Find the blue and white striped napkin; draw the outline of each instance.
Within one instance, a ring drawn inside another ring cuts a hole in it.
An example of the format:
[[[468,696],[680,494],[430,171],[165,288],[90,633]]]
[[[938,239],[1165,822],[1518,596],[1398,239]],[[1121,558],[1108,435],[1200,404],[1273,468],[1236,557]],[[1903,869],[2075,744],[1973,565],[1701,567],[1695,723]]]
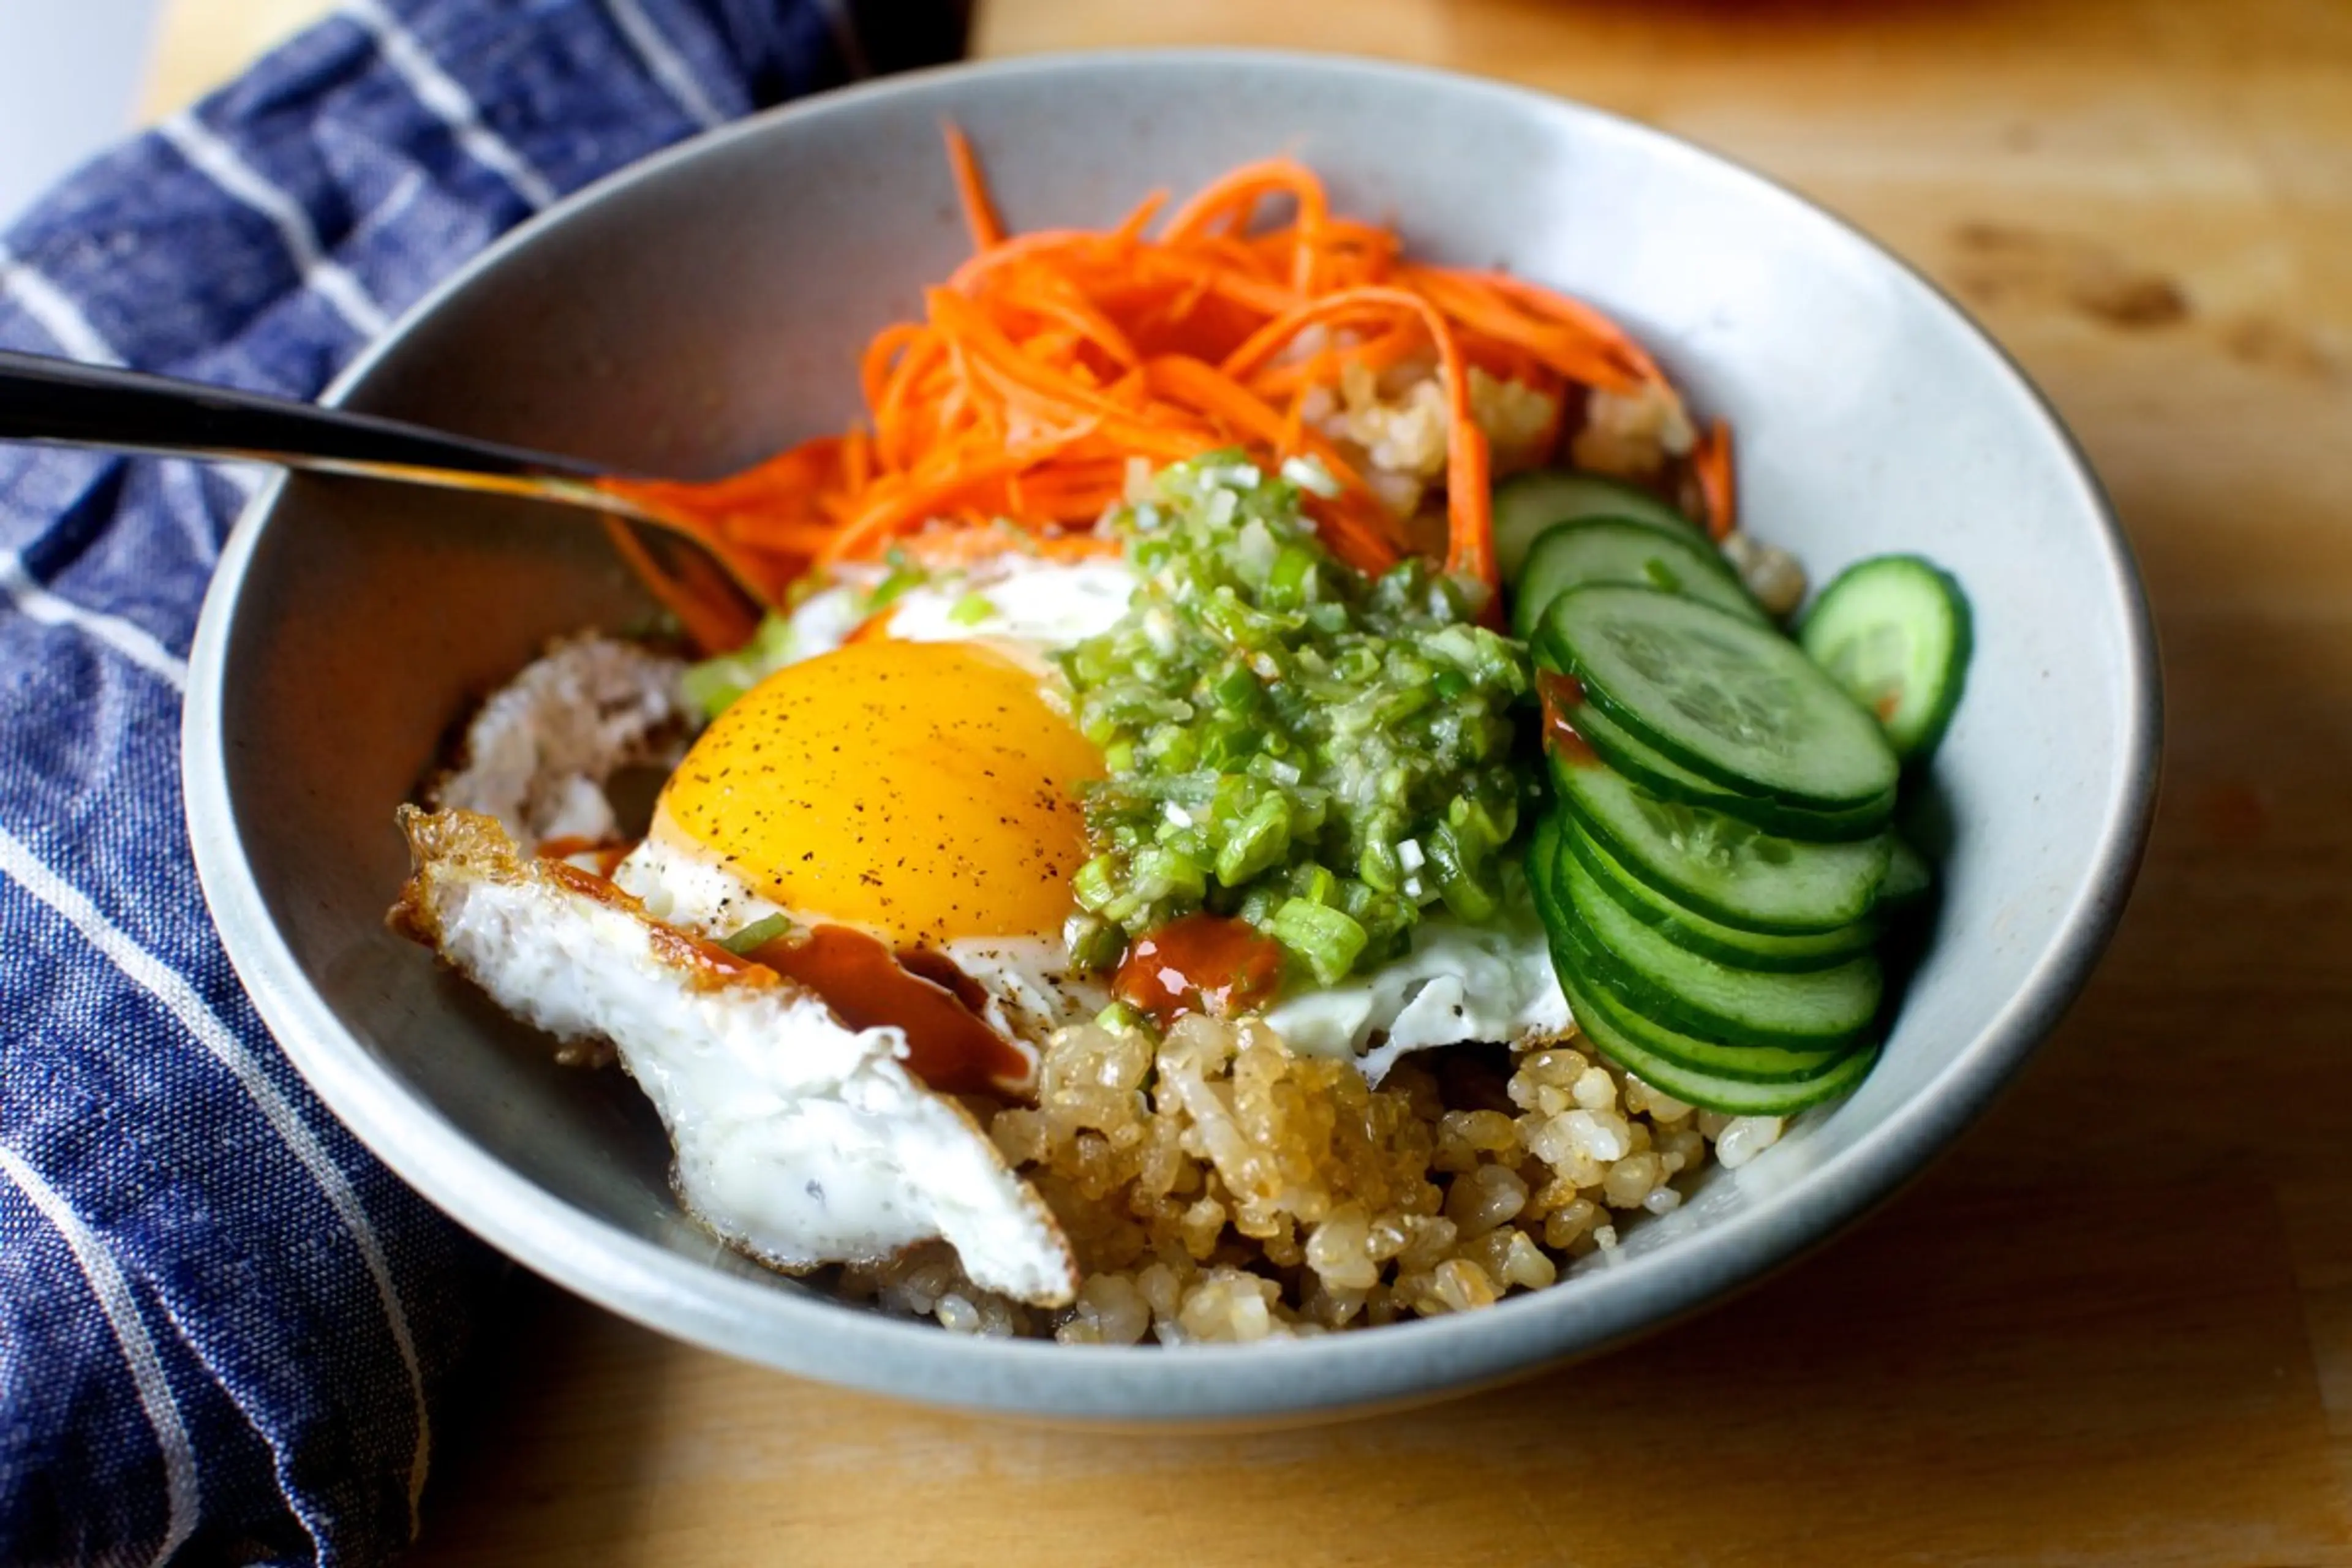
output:
[[[433,1418],[495,1267],[483,1252],[380,1166],[322,1110],[266,1034],[227,965],[200,900],[183,826],[178,736],[186,652],[207,574],[256,476],[188,465],[0,447],[0,1563],[375,1563],[412,1539],[434,1447]],[[761,106],[879,69],[953,57],[962,43],[958,0],[351,0],[204,104],[88,166],[0,239],[0,345],[307,397],[458,261],[562,195],[654,150]]]

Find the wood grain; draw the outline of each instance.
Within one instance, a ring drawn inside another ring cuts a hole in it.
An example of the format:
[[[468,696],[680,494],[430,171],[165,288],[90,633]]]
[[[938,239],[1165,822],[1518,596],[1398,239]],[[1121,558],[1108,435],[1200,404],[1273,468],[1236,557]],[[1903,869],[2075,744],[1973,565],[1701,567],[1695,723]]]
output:
[[[2352,8],[2318,0],[992,0],[978,21],[982,53],[1192,40],[1352,48],[1506,77],[1628,112],[1731,153],[1846,213],[1954,290],[2025,363],[2082,437],[2121,509],[2156,599],[2169,696],[2166,792],[2148,862],[2117,944],[2081,1004],[2016,1090],[1922,1184],[1832,1248],[1725,1309],[1606,1360],[1444,1407],[1312,1432],[1223,1438],[1120,1437],[1004,1426],[919,1412],[793,1382],[677,1346],[530,1282],[518,1283],[469,1417],[455,1421],[430,1498],[420,1564],[1227,1560],[1675,1563],[2352,1564]],[[227,0],[183,0],[183,16],[231,13]]]

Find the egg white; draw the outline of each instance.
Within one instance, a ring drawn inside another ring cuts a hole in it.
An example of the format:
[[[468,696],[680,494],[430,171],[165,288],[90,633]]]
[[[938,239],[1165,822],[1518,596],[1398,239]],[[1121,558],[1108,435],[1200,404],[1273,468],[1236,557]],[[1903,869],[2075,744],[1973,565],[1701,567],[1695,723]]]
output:
[[[926,1088],[906,1069],[907,1037],[898,1027],[849,1028],[814,994],[758,967],[719,963],[627,900],[597,896],[552,874],[548,862],[524,858],[490,817],[461,811],[403,811],[415,870],[395,918],[516,1016],[563,1040],[609,1042],[658,1111],[676,1152],[675,1184],[686,1206],[724,1240],[787,1270],[841,1261],[877,1261],[934,1237],[953,1245],[967,1274],[986,1288],[1042,1305],[1067,1302],[1076,1281],[1066,1238],[1034,1191],[1010,1170],[977,1122],[952,1099]]]
[[[1117,557],[1066,563],[1009,552],[908,586],[889,601],[883,634],[897,640],[1011,642],[1045,653],[1055,652],[1109,629],[1124,614],[1139,581],[1131,569]],[[842,647],[868,617],[867,600],[877,580],[871,572],[862,572],[808,596],[792,614],[791,658],[796,662]]]
[[[1568,1034],[1573,1023],[1550,958],[1549,938],[1520,879],[1511,878],[1497,921],[1471,924],[1441,910],[1426,916],[1414,929],[1405,954],[1330,986],[1286,994],[1265,1012],[1265,1019],[1297,1054],[1350,1057],[1374,1085],[1405,1054],[1472,1042],[1521,1045]]]

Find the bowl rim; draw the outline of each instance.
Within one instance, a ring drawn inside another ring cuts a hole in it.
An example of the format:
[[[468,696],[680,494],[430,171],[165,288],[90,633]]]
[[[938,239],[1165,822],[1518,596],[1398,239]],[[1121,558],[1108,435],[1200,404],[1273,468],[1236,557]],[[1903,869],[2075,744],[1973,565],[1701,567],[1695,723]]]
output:
[[[194,864],[228,957],[265,1024],[323,1103],[407,1184],[499,1251],[605,1308],[688,1342],[803,1376],[936,1405],[1061,1419],[1174,1422],[1299,1419],[1418,1402],[1510,1380],[1655,1330],[1717,1301],[1823,1243],[1913,1178],[1979,1117],[2069,1008],[2115,932],[2148,837],[2161,756],[2162,702],[2153,622],[2127,540],[2078,442],[2024,371],[1963,309],[1916,268],[1834,212],[1729,157],[1612,113],[1534,89],[1421,65],[1279,49],[1198,47],[1073,51],[932,67],[814,95],[690,138],[583,186],[495,240],[421,298],[337,377],[320,401],[342,405],[442,303],[597,202],[732,142],[900,96],[921,97],[978,79],[1244,65],[1472,97],[1745,182],[1834,227],[1895,270],[1986,360],[1992,378],[2066,459],[2074,503],[2095,525],[2107,588],[2124,607],[2124,763],[2104,808],[2090,874],[2060,913],[2056,936],[2017,989],[1920,1090],[1837,1154],[1796,1174],[1779,1191],[1649,1253],[1581,1273],[1571,1288],[1518,1294],[1483,1310],[1280,1343],[1189,1347],[1172,1358],[1156,1346],[1067,1348],[1049,1342],[972,1340],[721,1270],[578,1209],[474,1142],[370,1053],[312,986],[277,929],[240,843],[223,740],[228,654],[248,569],[286,487],[282,472],[256,490],[236,522],[207,592],[192,647],[183,725],[183,780]]]

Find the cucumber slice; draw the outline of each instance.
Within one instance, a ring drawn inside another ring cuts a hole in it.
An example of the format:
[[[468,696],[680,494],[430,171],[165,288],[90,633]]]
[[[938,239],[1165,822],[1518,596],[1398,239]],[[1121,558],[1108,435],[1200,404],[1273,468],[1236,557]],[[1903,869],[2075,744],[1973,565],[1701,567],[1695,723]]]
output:
[[[1574,931],[1553,947],[1555,968],[1565,967],[1585,999],[1570,1008],[1580,1026],[1594,1014],[1638,1047],[1679,1068],[1750,1082],[1781,1082],[1812,1077],[1850,1053],[1853,1047],[1798,1050],[1727,1045],[1686,1035],[1645,1015],[1615,986],[1585,932]]]
[[[1864,708],[1878,718],[1895,752],[1906,762],[1926,757],[1940,739],[1960,699],[1972,645],[1971,613],[1966,597],[1951,576],[1918,556],[1899,554],[1870,558],[1847,568],[1822,591],[1797,634],[1802,649]]]
[[[1580,860],[1570,855],[1559,861],[1554,896],[1574,925],[1583,930],[1601,962],[1598,967],[1635,1010],[1671,1027],[1727,1045],[1829,1050],[1849,1044],[1871,1026],[1882,994],[1882,975],[1875,954],[1863,954],[1829,968],[1801,972],[1763,972],[1727,965],[1681,948],[1657,929],[1636,919],[1603,889]]]
[[[1772,629],[1686,598],[1637,587],[1597,584],[1563,593],[1547,609],[1539,634],[1544,655],[1585,683],[1588,698],[1654,748],[1696,773],[1746,792],[1777,796],[1789,804],[1832,810],[1862,807],[1895,787],[1900,767],[1878,725],[1794,645]]]
[[[1870,913],[1886,870],[1890,851],[1887,835],[1845,843],[1814,844],[1770,836],[1717,812],[1657,798],[1597,761],[1579,761],[1553,755],[1550,770],[1557,795],[1570,813],[1617,861],[1660,893],[1714,920],[1755,931],[1818,934],[1851,925]]]
[[[1738,815],[1734,809],[1739,802],[1757,798],[1689,771],[1630,733],[1609,714],[1587,700],[1558,710],[1557,716],[1600,760],[1643,788],[1664,798]],[[1567,743],[1556,727],[1548,731],[1555,745]],[[1549,662],[1538,656],[1538,666]]]
[[[1879,909],[1892,914],[1906,912],[1925,899],[1933,886],[1933,870],[1925,857],[1900,835],[1890,835],[1891,850],[1888,868],[1880,888]]]
[[[1559,847],[1555,853],[1580,859],[1597,883],[1635,919],[1654,927],[1684,950],[1729,964],[1757,970],[1795,972],[1827,968],[1874,950],[1879,931],[1876,916],[1819,935],[1778,935],[1748,931],[1712,920],[1658,893],[1625,869],[1580,826],[1571,824],[1551,834]],[[1548,888],[1540,901],[1556,902]],[[1548,872],[1547,880],[1558,878],[1557,869]],[[1547,863],[1531,859],[1531,867]]]
[[[1835,813],[1790,805],[1769,797],[1744,794],[1695,773],[1641,741],[1598,707],[1587,701],[1559,715],[1602,761],[1643,787],[1662,797],[1719,811],[1767,832],[1792,838],[1822,842],[1840,842],[1869,837],[1884,829],[1896,804],[1894,790],[1859,807]]]
[[[1525,864],[1528,879],[1539,918],[1548,933],[1557,934],[1563,927],[1563,915],[1553,891],[1555,885],[1555,864],[1564,846],[1563,824],[1556,812],[1546,812],[1537,822],[1530,836]]]
[[[1517,581],[1528,551],[1538,537],[1557,523],[1606,515],[1650,523],[1705,542],[1704,531],[1677,509],[1654,494],[1609,478],[1564,470],[1540,470],[1519,474],[1496,487],[1491,504],[1496,563],[1504,582]]]
[[[1512,625],[1518,637],[1531,639],[1549,602],[1569,588],[1601,583],[1646,586],[1696,599],[1763,623],[1765,615],[1719,553],[1685,531],[1669,532],[1655,525],[1610,516],[1554,524],[1535,539],[1513,584]]]
[[[1581,1033],[1595,1047],[1630,1073],[1660,1090],[1697,1106],[1729,1115],[1786,1115],[1842,1095],[1861,1082],[1874,1067],[1878,1052],[1874,1045],[1849,1051],[1813,1076],[1780,1082],[1753,1082],[1680,1067],[1633,1040],[1595,1000],[1592,988],[1569,968],[1562,969],[1561,985]]]

